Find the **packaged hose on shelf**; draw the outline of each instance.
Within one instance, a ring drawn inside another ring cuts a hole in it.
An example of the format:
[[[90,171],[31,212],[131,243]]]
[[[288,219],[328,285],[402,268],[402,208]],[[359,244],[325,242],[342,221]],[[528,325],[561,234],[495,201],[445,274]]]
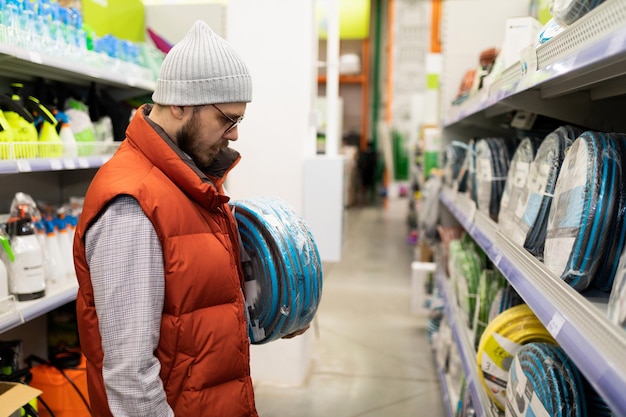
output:
[[[485,138],[477,141],[476,146],[476,168],[477,206],[478,210],[487,214],[493,219],[497,219],[500,207],[500,203],[508,173],[510,157],[506,142],[501,138]]]
[[[486,268],[486,255],[471,238],[465,237],[460,240],[450,242],[449,267],[450,277],[455,295],[459,305],[466,316],[466,324],[470,329],[473,324],[473,318],[475,313],[478,285],[482,271]]]
[[[606,252],[610,250],[611,246],[622,238],[612,231],[616,226],[615,217],[619,210],[622,190],[622,166],[619,142],[624,140],[616,136],[604,133],[587,131],[580,135],[574,142],[565,157],[556,183],[553,200],[548,219],[546,239],[544,249],[544,262],[550,270],[579,292],[588,288],[597,274],[604,269],[603,263],[610,263],[611,270],[616,259],[607,259]]]
[[[496,317],[503,312],[510,308],[524,303],[523,299],[511,285],[511,284],[507,282],[504,287],[499,290],[496,294],[493,299],[490,307],[488,319],[488,323],[492,321]]]
[[[477,201],[476,167],[476,140],[471,138],[468,142],[464,161],[457,177],[457,183],[459,187],[457,191],[462,192],[467,192],[470,199],[476,203]],[[462,190],[461,186],[465,186]]]
[[[507,382],[507,392],[505,416],[510,417],[548,416],[555,417],[584,417],[588,415],[583,380],[577,368],[561,347],[550,343],[528,343],[515,354],[511,366]]]
[[[556,183],[566,152],[573,142],[583,131],[572,126],[566,125],[558,128],[546,136],[538,148],[534,158],[530,165],[527,179],[520,203],[515,209],[513,222],[516,227],[512,227],[507,230],[509,236],[515,242],[526,249],[536,257],[542,260],[546,235],[547,223]]]
[[[468,144],[458,141],[452,141],[446,148],[445,152],[442,153],[442,165],[444,173],[443,177],[445,186],[455,187],[458,192],[466,192],[466,180],[464,179],[459,180],[459,176],[466,158],[467,148],[468,150]]]
[[[603,0],[551,0],[549,7],[550,12],[555,22],[564,27],[572,24],[581,18],[605,1]]]
[[[610,292],[612,288],[614,278],[618,268],[619,260],[626,242],[626,167],[624,158],[626,154],[626,135],[625,134],[610,134],[610,144],[615,147],[615,152],[618,158],[616,170],[618,174],[614,187],[611,191],[615,194],[614,213],[607,242],[605,245],[606,249],[598,271],[592,281],[593,286],[605,292]]]
[[[475,313],[473,317],[473,327],[475,344],[474,348],[477,348],[484,330],[489,323],[489,315],[493,301],[499,292],[507,285],[507,281],[500,271],[488,269],[484,269],[480,276],[477,291]]]
[[[506,392],[509,370],[513,357],[524,345],[533,342],[541,342],[557,344],[550,334],[527,304],[521,304],[505,311],[493,319],[483,332],[477,351],[477,361],[479,378],[487,393],[499,409],[504,410],[506,402]]]
[[[618,268],[614,278],[613,285],[609,298],[607,314],[610,320],[626,330],[626,249],[621,255]]]
[[[304,219],[289,205],[281,200],[264,197],[231,202],[241,239],[242,253],[242,265],[244,270],[246,307],[249,314],[248,327],[251,344],[262,344],[275,340],[305,327],[312,321],[320,301],[322,290],[322,266],[317,247],[312,235]]]
[[[528,189],[526,184],[530,169],[531,164],[534,160],[537,148],[537,141],[526,136],[517,147],[511,160],[504,188],[500,202],[500,206],[497,219],[500,230],[509,236],[519,228],[516,214],[521,210],[523,201]]]

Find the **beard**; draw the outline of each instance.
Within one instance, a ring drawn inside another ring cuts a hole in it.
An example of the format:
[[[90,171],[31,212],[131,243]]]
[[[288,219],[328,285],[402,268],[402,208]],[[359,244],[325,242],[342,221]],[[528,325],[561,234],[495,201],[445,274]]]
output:
[[[176,136],[178,147],[191,158],[201,171],[206,172],[218,154],[218,151],[228,146],[228,140],[221,140],[209,148],[215,152],[213,153],[206,152],[206,149],[198,138],[199,129],[197,116],[196,115],[198,109],[194,108],[194,112],[191,119],[177,132]]]

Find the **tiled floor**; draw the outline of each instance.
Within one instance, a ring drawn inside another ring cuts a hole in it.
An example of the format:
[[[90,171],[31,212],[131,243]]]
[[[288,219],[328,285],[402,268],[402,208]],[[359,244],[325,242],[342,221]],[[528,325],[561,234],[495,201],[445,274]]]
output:
[[[410,416],[437,417],[444,416],[442,396],[434,363],[434,358],[427,339],[425,318],[410,314],[410,265],[414,258],[414,247],[406,243],[408,232],[407,216],[408,202],[404,199],[389,201],[388,206],[349,208],[346,215],[346,239],[344,253],[341,262],[325,265],[323,296],[314,322],[313,361],[307,383],[304,387],[290,388],[260,385],[255,388],[259,417],[400,417]]]

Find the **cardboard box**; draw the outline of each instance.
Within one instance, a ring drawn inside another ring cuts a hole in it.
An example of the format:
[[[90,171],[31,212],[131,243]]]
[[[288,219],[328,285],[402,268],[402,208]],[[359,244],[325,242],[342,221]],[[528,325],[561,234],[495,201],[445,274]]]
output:
[[[0,382],[0,417],[10,417],[13,413],[17,411],[24,405],[41,394],[41,391],[24,384],[9,382]]]

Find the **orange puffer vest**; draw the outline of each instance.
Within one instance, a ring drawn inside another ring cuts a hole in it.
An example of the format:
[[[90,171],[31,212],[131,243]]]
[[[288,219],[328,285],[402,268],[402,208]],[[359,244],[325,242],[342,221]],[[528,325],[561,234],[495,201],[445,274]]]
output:
[[[96,174],[88,190],[74,241],[75,266],[79,283],[77,299],[78,325],[82,349],[87,359],[89,396],[94,416],[111,417],[102,374],[103,356],[89,268],[86,262],[84,240],[85,232],[107,204],[118,195],[132,195],[154,226],[163,250],[165,278],[165,295],[159,345],[155,353],[161,364],[161,376],[168,401],[176,416],[256,417],[249,362],[250,357],[242,287],[242,280],[236,224],[227,204],[229,198],[223,194],[222,186],[226,173],[235,165],[239,158],[226,165],[219,176],[208,178],[186,162],[164,134],[159,134],[143,115],[150,108],[145,106],[138,110],[127,130],[127,136],[116,153]]]

